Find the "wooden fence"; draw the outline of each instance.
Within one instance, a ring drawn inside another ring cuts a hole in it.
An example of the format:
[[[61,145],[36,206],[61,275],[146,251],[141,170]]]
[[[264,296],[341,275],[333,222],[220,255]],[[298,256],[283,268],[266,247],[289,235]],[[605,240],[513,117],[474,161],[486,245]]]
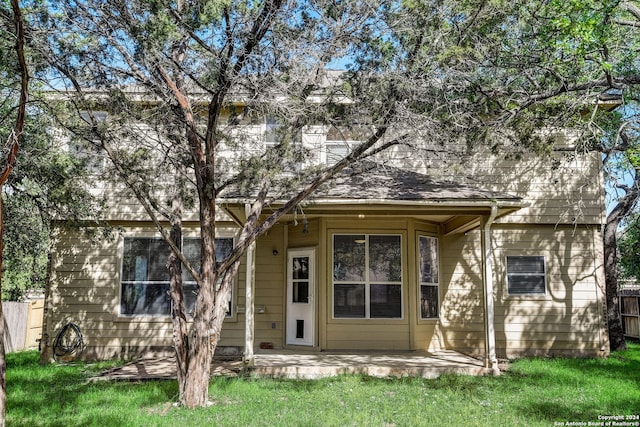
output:
[[[640,294],[634,295],[620,295],[620,305],[622,321],[625,335],[630,338],[640,339],[640,309],[639,311]]]
[[[4,337],[5,351],[10,352],[33,349],[38,349],[38,340],[41,338],[44,309],[44,299],[38,299],[28,302],[2,302],[2,308],[5,320],[5,333]]]

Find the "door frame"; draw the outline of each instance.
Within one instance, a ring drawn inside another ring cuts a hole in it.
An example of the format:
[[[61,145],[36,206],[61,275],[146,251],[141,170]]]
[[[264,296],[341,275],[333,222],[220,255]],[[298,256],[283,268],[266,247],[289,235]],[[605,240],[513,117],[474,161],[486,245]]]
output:
[[[287,277],[285,294],[286,298],[285,309],[286,315],[285,328],[285,345],[315,347],[316,339],[316,283],[317,279],[316,258],[316,247],[306,247],[304,248],[290,248],[287,252],[287,262],[286,271]],[[294,281],[293,276],[292,259],[302,257],[308,257],[309,261],[308,290],[308,303],[293,303],[293,287]],[[308,324],[304,326],[305,335],[303,339],[296,338],[296,329],[295,316],[301,317],[300,311],[307,309],[303,319]]]

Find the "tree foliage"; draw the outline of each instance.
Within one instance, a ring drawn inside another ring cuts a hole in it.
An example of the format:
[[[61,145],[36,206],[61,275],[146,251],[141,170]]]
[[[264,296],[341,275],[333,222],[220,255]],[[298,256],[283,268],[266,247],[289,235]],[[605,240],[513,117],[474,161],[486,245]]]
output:
[[[29,72],[36,81],[32,85],[29,105],[25,110],[24,128],[21,135],[23,142],[19,156],[2,189],[5,214],[3,281],[2,299],[19,300],[27,289],[44,289],[49,248],[50,223],[54,219],[63,219],[70,227],[84,219],[95,218],[101,202],[95,199],[81,183],[87,181],[86,159],[77,158],[50,131],[52,127],[50,106],[42,101],[42,83],[36,79],[46,78],[47,68],[36,50],[24,47],[28,59]],[[0,142],[9,141],[15,125],[15,118],[20,95],[20,69],[15,47],[15,28],[11,7],[7,4],[0,8],[3,38],[0,42],[0,54],[4,60],[0,62],[0,92],[2,99],[0,106]]]
[[[634,2],[582,0],[562,1],[507,0],[301,1],[272,0],[255,2],[163,0],[141,1],[62,0],[31,16],[30,46],[56,70],[48,75],[66,114],[56,115],[58,122],[87,151],[99,149],[110,162],[109,175],[136,197],[173,251],[170,263],[174,329],[181,402],[190,406],[204,405],[212,350],[220,333],[233,277],[238,273],[240,257],[283,216],[298,209],[315,189],[329,182],[343,167],[401,145],[426,158],[440,152],[467,150],[487,143],[497,153],[526,150],[548,153],[552,142],[541,129],[572,128],[582,150],[603,150],[601,114],[593,107],[606,96],[631,94],[638,82],[635,26],[623,23],[635,17]],[[215,261],[216,198],[234,186],[246,191],[246,212],[233,252],[223,261]],[[360,142],[333,165],[313,165],[314,150],[300,143],[300,130],[313,124],[358,133]],[[198,209],[201,243],[200,269],[191,265],[181,251],[182,221],[190,208]],[[180,281],[183,267],[200,286],[192,332],[188,332]],[[242,131],[238,125],[256,124],[267,117],[274,122],[274,141],[270,146]],[[326,70],[337,63],[348,70],[338,78]]]

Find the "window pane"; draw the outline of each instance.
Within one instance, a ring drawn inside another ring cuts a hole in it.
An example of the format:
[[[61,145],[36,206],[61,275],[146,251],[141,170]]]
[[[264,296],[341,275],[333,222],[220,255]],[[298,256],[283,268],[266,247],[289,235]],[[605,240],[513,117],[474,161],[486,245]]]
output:
[[[334,280],[339,281],[364,281],[365,255],[365,235],[334,235]]]
[[[543,275],[512,275],[508,276],[509,288],[508,290],[509,294],[545,294],[545,281]]]
[[[196,238],[190,239],[183,239],[183,253],[189,262],[194,268],[198,272],[200,272],[201,266],[200,258],[201,250],[200,239]],[[182,266],[182,282],[193,282],[194,280],[190,273]]]
[[[138,239],[125,239],[124,244],[123,267],[123,272],[122,281],[146,281],[147,271],[147,259],[148,249],[146,243],[145,243]]]
[[[421,236],[419,240],[420,244],[420,283],[438,283],[439,280],[438,275],[438,256],[437,239],[432,237]]]
[[[373,318],[398,318],[402,317],[401,306],[401,285],[393,285],[371,284],[370,287],[370,316]]]
[[[508,294],[545,294],[545,261],[543,256],[509,256],[507,259],[507,270]]]
[[[340,143],[327,143],[326,148],[326,163],[331,166],[341,160],[349,154],[350,148],[346,143],[342,142]]]
[[[121,314],[128,315],[170,315],[169,284],[123,283],[121,293]]]
[[[423,285],[421,288],[421,318],[438,318],[438,286],[427,286]]]
[[[273,145],[277,143],[279,138],[278,137],[278,127],[279,127],[277,118],[272,116],[267,116],[265,122],[266,120],[265,127],[265,141],[267,145]]]
[[[334,317],[353,318],[365,318],[365,286],[360,284],[336,284],[334,287]]]
[[[226,258],[231,252],[233,248],[233,243],[234,239],[230,237],[228,238],[215,238],[216,250],[216,260],[220,262]]]
[[[138,238],[132,239],[126,238],[124,242],[123,271],[123,281],[169,281],[169,274],[167,264],[169,253],[169,249],[163,241],[159,239],[147,238]]]
[[[195,305],[198,287],[194,284],[187,284],[183,286],[183,292],[185,304],[186,309],[187,313],[191,313],[195,309]]]
[[[147,280],[150,281],[169,281],[169,273],[167,265],[170,252],[170,250],[163,240],[159,239],[147,239],[149,248],[148,257]]]
[[[161,238],[125,238],[124,244],[121,298],[121,315],[170,315],[170,298],[168,294],[170,277],[167,265],[170,249]],[[190,274],[183,268],[182,276],[185,302],[187,312],[193,312],[198,288]],[[200,271],[200,238],[189,238],[183,240],[183,253],[196,270]],[[233,249],[233,238],[216,239],[216,258],[221,259]],[[151,284],[143,282],[156,282]],[[229,309],[231,305],[230,298]]]
[[[293,282],[293,296],[292,303],[309,303],[309,282]]]
[[[369,237],[369,280],[372,282],[401,282],[401,253],[400,236],[377,236],[373,235]]]
[[[507,270],[508,274],[518,273],[522,273],[526,274],[531,273],[543,274],[545,270],[544,269],[544,257],[540,256],[508,256],[507,259]]]
[[[303,280],[309,279],[309,257],[293,257],[293,279],[296,280],[302,279]]]

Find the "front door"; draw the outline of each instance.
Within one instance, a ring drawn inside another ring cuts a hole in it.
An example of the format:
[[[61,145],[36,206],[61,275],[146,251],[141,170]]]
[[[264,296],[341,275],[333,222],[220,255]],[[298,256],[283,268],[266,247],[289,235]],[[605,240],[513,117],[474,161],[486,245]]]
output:
[[[287,308],[286,344],[312,346],[314,342],[314,325],[315,313],[314,309],[315,253],[315,249],[289,249],[288,254]]]

